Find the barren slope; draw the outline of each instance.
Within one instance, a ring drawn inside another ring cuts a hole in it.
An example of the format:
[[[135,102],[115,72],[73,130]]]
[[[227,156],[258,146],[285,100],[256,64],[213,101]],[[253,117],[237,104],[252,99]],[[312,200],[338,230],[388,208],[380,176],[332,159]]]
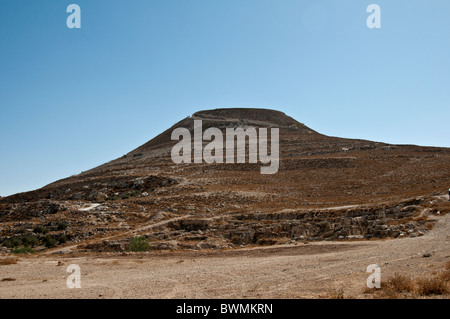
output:
[[[91,251],[125,251],[131,238],[140,234],[151,242],[151,249],[221,249],[252,245],[275,245],[297,240],[339,240],[423,236],[435,223],[427,217],[449,212],[449,204],[444,201],[436,201],[433,196],[444,195],[450,184],[449,170],[450,152],[448,148],[423,147],[410,145],[390,145],[384,143],[324,136],[280,112],[262,109],[221,109],[197,112],[125,156],[78,175],[55,182],[41,189],[0,199],[1,244],[12,246],[11,240],[20,239],[26,234],[37,237],[41,250],[45,235],[52,236],[58,241],[57,248],[67,252],[71,249]],[[223,131],[229,127],[276,127],[280,129],[280,167],[278,173],[271,175],[260,175],[260,164],[174,164],[170,157],[170,150],[177,141],[170,141],[171,132],[178,127],[185,127],[192,131],[195,118],[203,120],[203,128],[216,127]],[[47,229],[48,234],[35,232],[36,225]],[[90,203],[102,204],[86,210]]]

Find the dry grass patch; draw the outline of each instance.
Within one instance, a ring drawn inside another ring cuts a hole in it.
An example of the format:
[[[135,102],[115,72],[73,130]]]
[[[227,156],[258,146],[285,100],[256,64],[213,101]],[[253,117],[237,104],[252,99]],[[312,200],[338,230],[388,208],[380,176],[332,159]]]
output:
[[[0,265],[8,265],[17,264],[18,259],[13,257],[6,257],[8,258],[4,258],[0,259]]]
[[[319,298],[324,299],[352,299],[344,295],[344,291],[343,288],[339,288],[341,289],[335,289],[328,291],[329,292],[325,295],[320,295]]]
[[[450,261],[449,261],[445,264],[444,269],[445,270],[441,273],[440,278],[448,283],[450,283]]]
[[[363,291],[364,294],[372,294],[374,298],[398,299],[401,298],[417,298],[421,296],[446,295],[450,293],[450,262],[446,262],[444,271],[440,272],[436,272],[420,277],[413,278],[409,276],[396,273],[381,284],[381,289],[373,289],[365,288]]]
[[[445,281],[450,283],[450,270],[448,270],[444,271],[441,275],[440,278]]]
[[[396,273],[391,277],[389,278],[385,284],[386,288],[390,288],[395,292],[403,293],[401,292],[412,292],[414,289],[414,283],[411,277],[397,273]]]
[[[421,295],[427,296],[432,295],[443,295],[449,293],[447,282],[441,278],[437,277],[422,277],[417,280],[417,293]]]
[[[411,278],[407,276],[404,276],[399,274],[395,274],[394,276],[389,278],[386,282],[381,282],[381,288],[371,288],[365,287],[362,293],[371,295],[375,298],[384,299],[399,299],[411,297],[414,288],[414,284]]]

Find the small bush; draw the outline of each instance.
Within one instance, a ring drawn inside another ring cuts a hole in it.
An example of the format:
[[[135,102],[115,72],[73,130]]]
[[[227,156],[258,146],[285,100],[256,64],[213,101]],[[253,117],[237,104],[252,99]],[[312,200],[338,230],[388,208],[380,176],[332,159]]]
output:
[[[392,289],[396,292],[410,292],[414,290],[414,284],[412,279],[408,276],[402,275],[398,273],[396,273],[390,278],[389,278],[386,284],[387,286],[388,287]]]
[[[125,193],[121,194],[121,199],[126,199],[139,196],[141,193],[139,191],[135,190],[133,191],[129,191]]]
[[[331,291],[327,297],[330,299],[345,299],[344,292],[344,291],[342,288],[338,290]]]
[[[330,223],[327,221],[323,221],[318,224],[321,229],[324,230],[328,230],[330,227]]]
[[[445,266],[444,272],[432,272],[433,276],[427,275],[413,278],[409,276],[396,273],[385,282],[382,283],[382,288],[378,292],[371,289],[364,289],[362,293],[374,293],[375,298],[389,298],[387,299],[408,298],[421,296],[444,295],[450,293],[450,261]]]
[[[30,247],[22,247],[18,248],[14,248],[12,251],[12,253],[17,254],[34,253],[35,251]]]
[[[447,261],[444,267],[446,270],[450,270],[450,261]]]
[[[148,251],[149,249],[149,245],[146,238],[144,237],[135,237],[131,239],[129,246],[129,250],[135,252],[139,252]]]
[[[0,259],[0,265],[8,265],[17,264],[17,260],[19,259],[15,258],[8,257],[6,258]]]
[[[64,234],[60,234],[56,239],[60,245],[61,244],[66,243],[68,240],[67,236]]]
[[[444,267],[444,271],[441,273],[440,278],[445,281],[448,282],[450,282],[450,261],[448,261],[445,265]]]
[[[21,239],[16,237],[11,237],[13,238],[8,239],[3,242],[3,245],[8,248],[15,248],[23,245],[22,241]]]
[[[49,229],[40,225],[39,225],[37,226],[33,229],[33,231],[34,233],[39,234],[45,234],[49,232]]]
[[[66,230],[68,226],[68,223],[66,222],[59,222],[57,225],[57,230],[59,231]]]
[[[421,295],[440,295],[448,293],[449,291],[448,287],[446,282],[438,278],[426,277],[417,280],[418,289],[418,293]]]
[[[31,235],[26,235],[21,238],[23,239],[21,239],[24,246],[34,247],[38,245],[39,243],[39,241],[35,236]]]
[[[445,281],[448,282],[450,282],[450,270],[447,269],[441,274],[440,278]]]
[[[51,248],[56,246],[58,242],[55,238],[49,235],[48,235],[44,237],[43,242],[46,248]]]

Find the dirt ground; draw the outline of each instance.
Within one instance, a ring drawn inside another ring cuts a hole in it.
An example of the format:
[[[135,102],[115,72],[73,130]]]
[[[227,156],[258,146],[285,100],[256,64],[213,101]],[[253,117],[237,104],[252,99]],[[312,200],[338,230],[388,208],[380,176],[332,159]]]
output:
[[[450,214],[439,217],[435,228],[424,236],[412,238],[360,241],[300,243],[262,248],[246,248],[237,250],[156,252],[148,253],[107,253],[71,256],[51,255],[33,255],[19,258],[16,264],[0,265],[0,298],[220,298],[332,298],[338,295],[345,298],[373,298],[373,294],[365,292],[367,278],[370,274],[366,272],[367,265],[374,264],[380,265],[382,281],[395,273],[416,276],[437,274],[450,259]],[[67,268],[72,263],[81,267],[81,288],[67,289],[66,281],[69,275]],[[438,298],[449,298],[447,294]]]

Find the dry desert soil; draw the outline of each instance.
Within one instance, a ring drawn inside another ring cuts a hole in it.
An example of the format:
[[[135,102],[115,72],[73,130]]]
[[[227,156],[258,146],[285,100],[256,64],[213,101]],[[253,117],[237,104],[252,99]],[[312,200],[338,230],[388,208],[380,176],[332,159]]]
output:
[[[183,251],[143,253],[115,253],[68,257],[56,255],[41,255],[18,258],[16,264],[0,266],[0,298],[342,298],[361,298],[390,297],[382,294],[385,279],[397,273],[414,278],[431,275],[438,276],[450,259],[450,214],[437,218],[437,224],[433,230],[421,237],[387,240],[336,242],[299,243],[270,247],[257,247],[220,251]],[[381,267],[382,289],[366,289],[367,265],[376,264]],[[65,283],[69,275],[66,271],[69,264],[78,264],[81,270],[81,289],[69,289]],[[400,294],[395,297],[425,298],[419,294]],[[430,297],[449,298],[447,294]]]

